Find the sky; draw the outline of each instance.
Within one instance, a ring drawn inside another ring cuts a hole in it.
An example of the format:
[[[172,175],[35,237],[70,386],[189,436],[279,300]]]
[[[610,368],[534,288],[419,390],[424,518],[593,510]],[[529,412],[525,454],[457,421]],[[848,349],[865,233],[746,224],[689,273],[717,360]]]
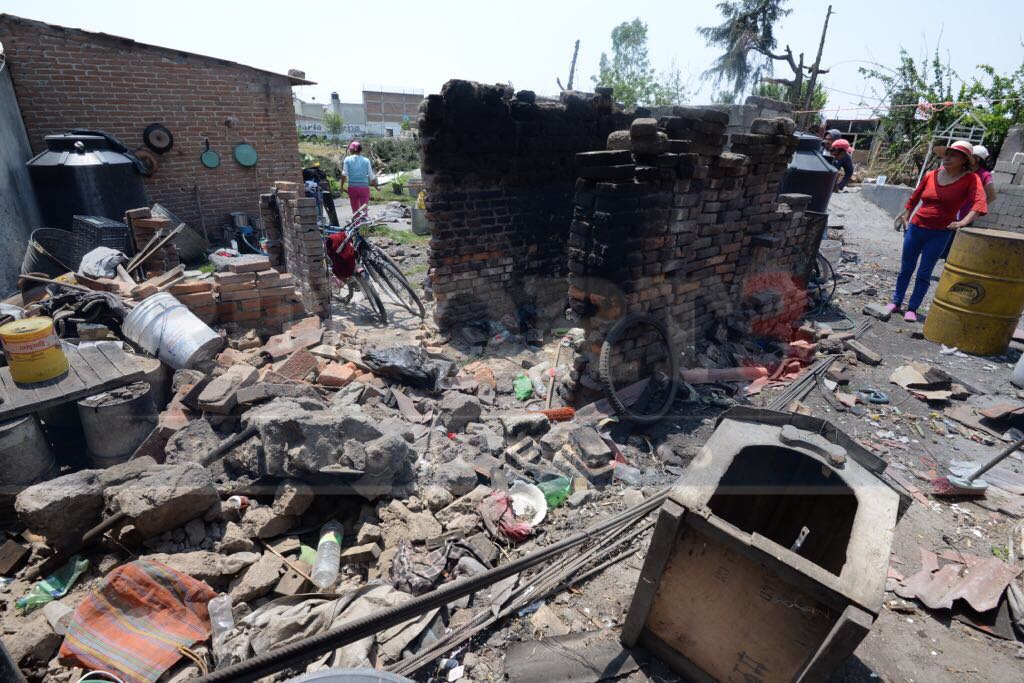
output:
[[[159,5],[98,0],[2,0],[0,11],[61,25],[123,36],[139,41],[222,58],[282,73],[296,67],[318,84],[295,89],[304,100],[328,101],[333,90],[346,102],[360,102],[363,86],[415,89],[434,94],[450,78],[506,83],[543,94],[558,94],[557,77],[566,83],[575,39],[581,40],[575,88],[591,90],[602,51],[611,51],[610,31],[618,24],[638,17],[648,24],[651,65],[661,71],[677,66],[689,83],[692,104],[709,103],[714,88],[700,76],[717,55],[696,32],[696,26],[719,23],[714,0],[623,2],[568,0],[519,0],[504,3],[448,0],[359,3],[318,0],[291,2],[255,0],[177,0]],[[857,69],[877,63],[894,68],[901,46],[917,59],[930,56],[939,44],[942,57],[967,81],[984,62],[1004,73],[1024,63],[1024,3],[1019,0],[931,0],[922,3],[905,0],[835,0],[822,62],[831,72],[821,77],[830,95],[825,115],[835,118],[868,118],[879,102],[877,89]],[[828,2],[789,0],[790,15],[776,29],[780,47],[788,44],[810,64],[816,52]],[[788,67],[780,64],[775,75],[788,78]],[[970,12],[979,19],[973,22],[963,19]]]

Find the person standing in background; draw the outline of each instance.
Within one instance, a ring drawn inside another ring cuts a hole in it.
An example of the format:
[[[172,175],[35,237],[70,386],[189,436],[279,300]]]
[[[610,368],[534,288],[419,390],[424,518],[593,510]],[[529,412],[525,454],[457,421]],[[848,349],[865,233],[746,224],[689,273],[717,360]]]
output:
[[[957,229],[970,224],[977,215],[988,213],[986,196],[978,176],[974,171],[976,160],[973,146],[967,141],[959,140],[948,147],[937,146],[934,153],[942,157],[942,166],[926,174],[905,205],[905,211],[897,220],[897,225],[906,229],[901,257],[901,264],[891,303],[886,306],[889,313],[899,310],[911,279],[916,272],[916,280],[904,317],[907,322],[916,322],[918,309],[928,292],[932,271]],[[966,204],[970,204],[970,210],[962,220],[956,218],[958,211]]]
[[[852,158],[852,147],[848,141],[842,138],[833,142],[830,150],[832,157],[832,164],[842,171],[842,176],[836,178],[835,191],[843,191],[852,179],[854,172],[854,164]]]
[[[350,203],[353,213],[369,203],[370,197],[370,185],[376,186],[376,178],[369,160],[361,154],[362,150],[361,142],[352,141],[347,149],[349,153],[344,160],[342,172],[341,188],[343,192],[347,183]]]
[[[977,165],[976,173],[980,180],[985,193],[987,203],[991,204],[996,199],[996,190],[991,172],[984,166],[989,157],[989,153],[986,147],[979,145],[975,145],[973,155]],[[960,209],[957,215],[957,220],[961,221],[965,219],[970,212],[972,207],[972,203],[969,199]],[[952,247],[953,239],[951,239],[945,249],[942,256],[942,260],[946,260]]]

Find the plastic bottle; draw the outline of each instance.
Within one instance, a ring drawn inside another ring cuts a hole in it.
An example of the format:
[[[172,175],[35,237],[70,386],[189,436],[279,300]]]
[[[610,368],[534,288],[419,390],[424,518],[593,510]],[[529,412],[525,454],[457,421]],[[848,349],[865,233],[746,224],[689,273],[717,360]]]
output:
[[[562,475],[549,480],[538,482],[537,486],[543,493],[549,509],[552,509],[562,504],[568,496],[571,488],[571,481]]]
[[[234,624],[232,609],[232,599],[230,595],[222,594],[210,600],[207,604],[211,625],[211,629],[214,636],[233,628]]]
[[[338,577],[340,564],[340,545],[342,537],[342,527],[336,520],[330,520],[322,527],[317,549],[315,561],[311,576],[313,583],[322,590],[333,586]]]
[[[208,613],[210,618],[212,637],[212,648],[215,667],[219,667],[223,662],[225,654],[223,650],[223,641],[225,634],[234,627],[234,620],[232,610],[232,599],[230,595],[223,594],[214,598],[207,603]]]

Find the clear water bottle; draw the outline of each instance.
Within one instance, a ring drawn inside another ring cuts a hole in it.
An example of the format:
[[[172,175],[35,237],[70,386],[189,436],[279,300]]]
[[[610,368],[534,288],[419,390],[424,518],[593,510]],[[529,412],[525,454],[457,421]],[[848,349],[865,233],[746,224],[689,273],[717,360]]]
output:
[[[338,578],[340,563],[340,545],[342,538],[342,527],[336,520],[330,520],[322,527],[311,576],[313,583],[322,590],[333,586]]]
[[[232,611],[232,599],[230,595],[222,594],[210,600],[207,604],[211,624],[212,638],[212,648],[215,667],[219,667],[224,663],[225,655],[223,644],[225,634],[233,628],[234,622]]]

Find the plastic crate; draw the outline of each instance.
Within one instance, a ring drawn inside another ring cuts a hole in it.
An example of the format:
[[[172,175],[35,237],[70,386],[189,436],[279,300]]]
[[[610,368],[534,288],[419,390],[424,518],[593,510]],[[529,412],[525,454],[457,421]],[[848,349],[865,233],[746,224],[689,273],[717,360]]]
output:
[[[81,216],[75,215],[72,227],[74,246],[74,250],[79,259],[90,251],[97,247],[102,246],[120,251],[131,257],[134,252],[128,227],[123,223],[103,217],[95,216]]]

